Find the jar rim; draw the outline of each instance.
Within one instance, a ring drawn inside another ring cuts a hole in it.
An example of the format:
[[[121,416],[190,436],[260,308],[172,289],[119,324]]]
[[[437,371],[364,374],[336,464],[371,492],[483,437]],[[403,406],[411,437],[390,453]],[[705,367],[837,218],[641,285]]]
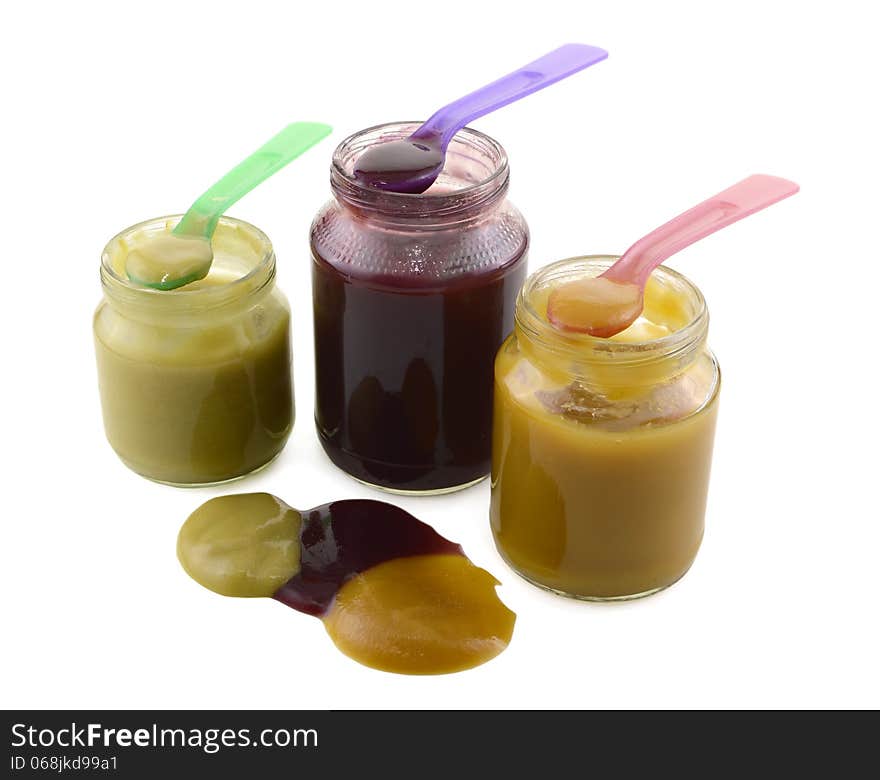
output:
[[[534,292],[547,285],[548,281],[582,276],[585,269],[602,271],[611,266],[620,257],[616,255],[584,255],[566,258],[549,264],[532,273],[521,288],[517,301],[515,318],[518,329],[543,349],[552,351],[582,363],[601,362],[612,362],[616,365],[630,365],[682,357],[696,349],[705,340],[709,322],[709,312],[704,296],[697,286],[683,274],[663,264],[653,271],[657,279],[675,284],[687,294],[691,308],[688,321],[671,333],[654,339],[626,342],[597,337],[584,333],[567,333],[554,328],[535,308],[531,300]]]
[[[153,229],[172,229],[182,217],[182,213],[148,219],[132,225],[120,231],[109,240],[102,251],[100,272],[102,284],[111,294],[124,297],[127,303],[137,305],[168,305],[178,307],[199,304],[200,308],[214,308],[254,293],[261,289],[274,278],[275,270],[274,250],[268,236],[261,230],[247,221],[224,215],[219,218],[218,225],[237,230],[244,229],[255,239],[259,247],[256,254],[260,257],[249,271],[236,278],[211,287],[189,288],[185,286],[171,290],[161,290],[136,284],[126,276],[118,273],[113,264],[113,254],[123,242],[138,232]]]
[[[358,131],[343,139],[334,150],[331,166],[331,187],[347,201],[366,210],[404,216],[442,216],[472,209],[476,206],[485,207],[487,202],[497,198],[504,193],[509,177],[509,166],[507,154],[499,142],[486,134],[469,127],[463,128],[457,132],[450,143],[449,150],[456,146],[482,152],[492,168],[488,174],[481,179],[449,191],[436,193],[402,193],[378,189],[363,183],[353,175],[353,162],[371,142],[399,140],[407,137],[424,123],[416,121],[398,121],[379,124]]]

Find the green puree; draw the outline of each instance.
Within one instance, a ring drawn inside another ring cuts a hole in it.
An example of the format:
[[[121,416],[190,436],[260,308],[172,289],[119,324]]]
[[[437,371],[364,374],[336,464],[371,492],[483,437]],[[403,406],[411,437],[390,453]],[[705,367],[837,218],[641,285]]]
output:
[[[208,501],[191,514],[179,532],[177,548],[178,557],[185,571],[201,585],[221,595],[243,597],[269,597],[300,570],[300,513],[272,495],[264,492],[219,497]]]

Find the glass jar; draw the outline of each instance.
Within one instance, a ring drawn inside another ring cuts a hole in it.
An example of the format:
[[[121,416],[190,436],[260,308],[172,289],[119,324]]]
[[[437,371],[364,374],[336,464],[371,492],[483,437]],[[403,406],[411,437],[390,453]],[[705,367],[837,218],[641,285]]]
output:
[[[662,266],[653,272],[646,289],[644,315],[626,331],[609,339],[559,331],[546,320],[547,298],[554,287],[574,279],[599,275],[618,258],[607,256],[566,259],[541,269],[528,279],[517,301],[515,331],[500,349],[495,366],[495,391],[491,523],[497,549],[513,569],[536,585],[561,594],[589,600],[628,599],[648,595],[675,583],[691,566],[702,540],[720,382],[719,366],[706,344],[709,314],[700,291],[682,275]]]
[[[110,444],[128,467],[151,480],[181,486],[216,484],[244,476],[270,463],[283,449],[293,424],[289,305],[275,283],[275,255],[269,239],[252,224],[222,216],[212,241],[215,258],[207,278],[168,292],[142,287],[129,281],[125,272],[126,253],[132,244],[173,229],[180,215],[150,220],[128,228],[111,240],[101,256],[101,278],[104,296],[95,313],[93,322],[99,384],[105,430]]]
[[[516,295],[525,277],[529,233],[524,219],[506,198],[509,175],[506,154],[496,141],[471,129],[461,130],[450,144],[443,174],[426,193],[419,195],[385,192],[362,185],[353,175],[354,162],[367,148],[410,135],[418,123],[395,123],[364,130],[344,140],[335,151],[331,171],[333,198],[318,214],[311,228],[316,376],[316,425],[324,450],[336,465],[362,482],[393,492],[438,493],[463,488],[484,478],[490,470],[493,366],[495,352],[512,328]]]

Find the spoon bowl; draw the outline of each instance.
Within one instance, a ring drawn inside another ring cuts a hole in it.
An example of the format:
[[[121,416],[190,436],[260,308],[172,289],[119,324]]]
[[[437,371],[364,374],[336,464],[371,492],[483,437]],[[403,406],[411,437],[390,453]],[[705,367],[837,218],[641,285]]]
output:
[[[204,278],[210,270],[213,260],[213,251],[210,238],[198,236],[178,235],[172,232],[167,234],[151,237],[149,241],[133,245],[126,256],[125,270],[129,280],[141,286],[162,290],[171,290]]]
[[[355,176],[361,181],[371,187],[402,193],[417,194],[426,191],[434,182],[442,171],[445,161],[445,149],[441,148],[437,137],[423,139],[416,139],[411,136],[406,139],[384,143],[368,150],[356,161]]]
[[[608,338],[624,330],[637,320],[644,307],[644,288],[634,283],[617,282],[602,275],[594,278],[579,279],[566,284],[563,294],[552,293],[548,301],[548,319],[559,328],[561,322],[564,330],[589,334],[595,337]]]

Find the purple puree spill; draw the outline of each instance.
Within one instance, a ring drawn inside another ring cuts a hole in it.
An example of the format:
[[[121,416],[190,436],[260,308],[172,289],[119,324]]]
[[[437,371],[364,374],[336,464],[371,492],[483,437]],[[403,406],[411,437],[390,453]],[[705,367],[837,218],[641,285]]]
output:
[[[336,501],[302,512],[300,572],[277,590],[273,598],[295,609],[314,616],[321,616],[326,613],[341,586],[354,576],[376,565],[393,559],[430,554],[464,554],[460,546],[440,536],[434,529],[398,507],[380,501],[357,499]]]
[[[380,144],[369,149],[360,156],[354,165],[354,174],[357,179],[371,187],[397,192],[414,194],[423,192],[430,187],[443,167],[445,158],[438,136],[426,135],[422,137],[411,136],[405,139]]]

